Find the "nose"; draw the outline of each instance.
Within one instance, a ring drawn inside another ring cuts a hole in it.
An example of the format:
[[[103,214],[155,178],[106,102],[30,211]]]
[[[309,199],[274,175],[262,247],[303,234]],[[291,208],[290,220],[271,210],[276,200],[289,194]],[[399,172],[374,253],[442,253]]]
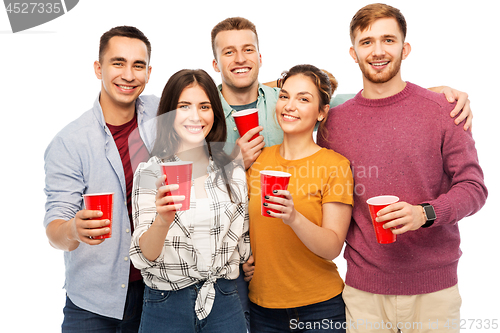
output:
[[[236,52],[235,57],[235,62],[239,63],[243,63],[247,60],[246,59],[244,55],[243,52]]]
[[[284,107],[285,111],[290,112],[292,112],[296,110],[296,103],[294,98],[289,98],[287,102]]]
[[[200,110],[199,110],[194,106],[192,106],[189,113],[188,120],[194,123],[198,123],[200,122],[200,118],[199,114]]]
[[[372,53],[373,56],[383,56],[385,55],[385,51],[382,42],[378,41],[374,43],[374,47]]]
[[[131,66],[124,66],[124,67],[121,74],[121,78],[126,81],[128,82],[132,82],[135,78],[134,72]]]

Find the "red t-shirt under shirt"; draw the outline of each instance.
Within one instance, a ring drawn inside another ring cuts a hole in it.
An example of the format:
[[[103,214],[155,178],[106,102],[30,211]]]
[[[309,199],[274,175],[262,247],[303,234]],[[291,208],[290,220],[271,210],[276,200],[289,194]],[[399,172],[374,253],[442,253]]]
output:
[[[134,173],[139,163],[147,161],[149,158],[149,153],[140,136],[138,130],[133,131],[138,128],[137,119],[137,114],[135,114],[134,118],[127,123],[117,126],[106,124],[111,132],[120,155],[124,171],[126,184],[127,206],[132,233],[134,229],[132,219],[131,194],[132,190]],[[142,279],[141,273],[131,264],[129,280],[131,282]]]

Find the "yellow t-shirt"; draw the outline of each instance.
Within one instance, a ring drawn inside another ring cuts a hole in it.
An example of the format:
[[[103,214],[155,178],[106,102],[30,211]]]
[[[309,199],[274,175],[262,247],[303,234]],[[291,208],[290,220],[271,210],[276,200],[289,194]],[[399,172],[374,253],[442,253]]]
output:
[[[257,305],[268,308],[290,308],[310,305],[331,299],[342,292],[344,284],[337,271],[337,267],[332,261],[321,258],[309,250],[296,235],[293,230],[280,219],[261,216],[260,179],[259,170],[274,170],[288,172],[291,176],[288,188],[293,198],[295,209],[315,224],[322,226],[322,203],[338,202],[353,205],[353,179],[349,161],[341,155],[331,150],[323,148],[309,157],[297,160],[285,160],[279,153],[280,144],[264,149],[247,173],[249,193],[250,239],[255,262],[255,271],[249,286],[249,299]]]

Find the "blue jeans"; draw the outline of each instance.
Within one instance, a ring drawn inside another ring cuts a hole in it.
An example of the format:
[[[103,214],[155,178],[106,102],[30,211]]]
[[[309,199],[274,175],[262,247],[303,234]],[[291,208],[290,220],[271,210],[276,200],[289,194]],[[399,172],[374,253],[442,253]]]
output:
[[[144,282],[141,280],[130,283],[128,288],[123,320],[103,316],[80,308],[71,301],[67,295],[66,300],[66,304],[63,310],[64,314],[64,320],[62,326],[62,333],[84,333],[88,332],[111,333],[137,333],[139,328],[142,309],[144,286]]]
[[[323,302],[301,307],[285,309],[273,309],[261,307],[251,302],[250,303],[250,321],[252,333],[275,332],[306,332],[310,333],[317,332],[345,332],[345,305],[341,294],[331,299]]]
[[[247,329],[249,333],[250,331],[250,313],[249,304],[250,302],[248,298],[248,288],[249,282],[244,281],[244,272],[241,265],[240,266],[240,273],[236,281],[238,294],[240,299],[244,315],[245,315]]]
[[[148,333],[152,332],[207,333],[246,333],[245,319],[236,287],[236,282],[232,280],[218,279],[214,286],[215,290],[215,297],[212,309],[208,317],[201,320],[197,318],[194,310],[196,297],[203,283],[199,283],[176,291],[155,290],[146,286],[144,294],[144,302],[140,328],[139,332]]]

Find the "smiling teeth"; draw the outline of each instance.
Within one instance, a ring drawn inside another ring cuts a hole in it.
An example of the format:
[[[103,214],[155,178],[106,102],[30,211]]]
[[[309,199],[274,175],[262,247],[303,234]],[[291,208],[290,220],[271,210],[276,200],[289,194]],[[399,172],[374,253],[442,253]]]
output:
[[[249,69],[247,68],[244,68],[240,69],[236,69],[235,68],[234,73],[244,73],[249,72]]]
[[[203,127],[197,127],[185,126],[186,129],[191,132],[198,133],[196,132],[201,132],[202,128]]]
[[[121,89],[130,90],[134,89],[134,87],[129,86],[125,86],[119,85],[117,86],[121,88]]]
[[[283,118],[289,120],[295,120],[299,118],[288,115],[283,115]]]
[[[373,66],[383,66],[387,64],[388,64],[388,60],[387,62],[376,63],[372,63]]]

